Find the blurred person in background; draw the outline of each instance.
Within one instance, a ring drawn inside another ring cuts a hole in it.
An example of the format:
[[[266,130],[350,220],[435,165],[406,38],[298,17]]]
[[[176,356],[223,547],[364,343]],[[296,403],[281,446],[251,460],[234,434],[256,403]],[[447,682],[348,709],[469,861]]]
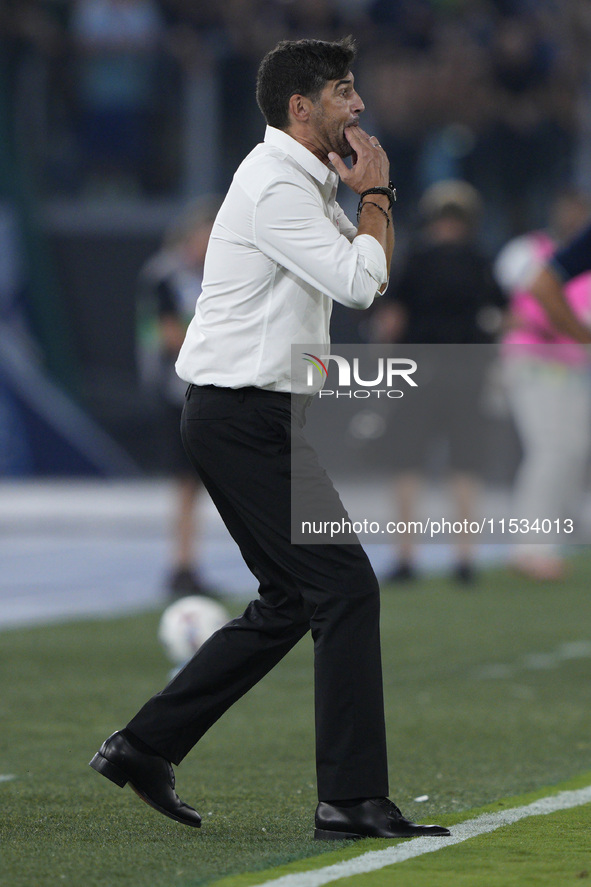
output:
[[[392,455],[396,473],[395,492],[398,519],[407,522],[415,520],[425,470],[435,444],[446,446],[451,489],[456,509],[456,519],[474,519],[478,493],[478,477],[482,468],[483,430],[482,393],[491,356],[490,349],[443,348],[438,346],[486,345],[493,342],[501,324],[505,298],[493,278],[491,264],[474,243],[483,207],[478,192],[464,181],[450,180],[435,184],[422,195],[419,208],[424,227],[410,251],[397,280],[389,288],[374,319],[375,338],[380,342],[431,345],[435,347],[420,349],[419,370],[425,374],[418,395],[400,402],[393,418]],[[416,577],[414,536],[398,535],[398,562],[385,580],[399,583]],[[456,559],[452,574],[457,581],[468,584],[475,579],[473,543],[468,535],[454,536]]]
[[[497,14],[491,20],[486,38],[487,54],[487,105],[486,118],[470,163],[470,179],[481,191],[487,207],[486,222],[488,235],[498,247],[510,235],[544,224],[555,189],[570,178],[575,148],[575,92],[569,64],[564,17],[557,8],[552,12],[541,4],[498,4]]]
[[[548,265],[540,280],[550,284],[551,301],[559,304],[553,290],[562,285],[563,269],[550,261],[554,252],[580,230],[591,209],[590,199],[574,189],[560,194],[554,202],[547,229],[530,232],[509,242],[498,255],[495,264],[495,275],[510,297],[510,314],[502,351],[508,401],[523,453],[515,481],[511,516],[531,522],[577,518],[591,446],[591,390],[588,349],[575,344],[589,334],[585,325],[579,334],[576,324],[568,333],[561,332],[561,317],[550,314],[531,287],[539,273]],[[521,573],[538,580],[558,580],[565,576],[565,562],[557,542],[543,544],[540,534],[521,534],[512,554],[512,565]],[[564,299],[580,323],[587,325],[591,320],[591,274],[586,273],[564,284]]]
[[[389,47],[369,59],[365,69],[365,76],[369,82],[368,93],[379,133],[397,176],[397,225],[408,226],[412,220],[415,207],[420,195],[420,169],[421,149],[427,130],[429,99],[429,64],[426,54],[403,48],[397,49],[394,54]]]
[[[164,38],[164,22],[157,0],[74,0],[70,24],[70,36],[76,58],[76,72],[75,84],[84,178],[86,191],[104,193],[134,193],[148,185],[153,134],[151,123],[154,109],[158,53]]]
[[[27,130],[35,113],[47,114],[47,109],[43,105],[45,83],[44,78],[50,79],[53,88],[59,87],[54,70],[62,59],[66,44],[64,29],[58,17],[49,4],[34,0],[0,0],[0,194],[12,193],[16,185],[13,172],[8,170],[8,163],[14,158],[20,163],[34,151],[42,150],[46,146],[30,146],[31,132]]]
[[[141,271],[139,281],[138,330],[138,361],[140,378],[145,388],[162,405],[155,415],[163,435],[164,462],[169,473],[176,478],[176,503],[173,527],[173,567],[168,582],[168,594],[172,599],[191,594],[212,594],[203,581],[196,563],[195,553],[199,524],[196,508],[206,494],[199,478],[192,468],[183,447],[180,434],[180,422],[186,386],[175,372],[174,366],[201,291],[204,261],[211,229],[222,200],[214,196],[206,196],[191,204],[167,232],[162,247],[146,264]]]

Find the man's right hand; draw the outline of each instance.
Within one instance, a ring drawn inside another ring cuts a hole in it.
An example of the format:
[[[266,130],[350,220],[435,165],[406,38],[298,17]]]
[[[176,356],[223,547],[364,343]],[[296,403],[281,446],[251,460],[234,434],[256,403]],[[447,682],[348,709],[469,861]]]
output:
[[[389,160],[377,137],[368,135],[360,126],[356,125],[345,128],[344,133],[352,148],[353,163],[350,169],[340,156],[332,152],[328,156],[342,181],[356,193],[360,194],[368,188],[389,186]]]

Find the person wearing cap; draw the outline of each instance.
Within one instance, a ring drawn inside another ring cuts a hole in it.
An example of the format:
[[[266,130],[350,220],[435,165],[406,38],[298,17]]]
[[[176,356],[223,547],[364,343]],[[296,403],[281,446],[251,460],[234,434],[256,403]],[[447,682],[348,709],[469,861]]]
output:
[[[480,412],[481,393],[492,351],[465,346],[491,345],[501,325],[505,299],[493,277],[489,260],[483,255],[475,242],[482,210],[481,196],[469,183],[459,180],[444,180],[428,188],[418,204],[422,226],[397,278],[387,290],[375,327],[377,341],[429,346],[416,351],[422,377],[419,391],[400,404],[392,419],[391,447],[397,517],[406,523],[414,521],[425,470],[445,448],[457,519],[472,519],[476,506],[484,428]],[[398,560],[385,579],[391,582],[408,581],[416,577],[416,537],[408,533],[396,536]],[[475,580],[473,544],[469,536],[455,535],[456,552],[452,578],[464,584]]]

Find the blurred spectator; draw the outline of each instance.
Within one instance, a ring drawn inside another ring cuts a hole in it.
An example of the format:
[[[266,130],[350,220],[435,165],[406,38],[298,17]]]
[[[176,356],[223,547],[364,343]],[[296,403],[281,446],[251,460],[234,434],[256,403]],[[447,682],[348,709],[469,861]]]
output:
[[[49,88],[75,91],[87,179],[104,189],[147,190],[162,164],[192,163],[185,139],[194,140],[194,104],[181,79],[200,65],[221,123],[215,134],[217,169],[211,171],[209,187],[226,185],[236,165],[261,137],[259,114],[252,98],[257,59],[279,39],[315,36],[331,40],[349,31],[373,50],[357,74],[375,118],[375,128],[388,151],[399,192],[398,225],[402,235],[413,222],[419,195],[432,182],[451,177],[468,179],[482,192],[488,207],[483,231],[494,247],[545,219],[553,192],[567,181],[576,155],[580,180],[591,179],[584,149],[590,128],[591,20],[584,3],[517,0],[230,0],[210,5],[184,0],[72,0],[71,31],[79,75]],[[38,0],[4,0],[0,5],[0,29],[48,48],[53,37],[47,7],[64,9],[69,0],[48,4]],[[162,48],[181,65],[172,76],[155,77],[156,51]],[[50,149],[62,153],[58,186],[67,188],[66,161],[72,154],[63,134],[58,146],[49,141]],[[148,125],[155,109],[166,109],[165,129]],[[185,188],[197,179],[176,168]]]
[[[577,191],[566,191],[553,204],[548,230],[534,231],[513,240],[504,247],[494,264],[497,279],[511,297],[509,327],[504,339],[503,355],[509,406],[522,445],[523,455],[515,482],[512,516],[527,519],[530,523],[575,517],[591,446],[591,385],[589,379],[589,356],[585,347],[574,344],[575,340],[559,331],[537,299],[527,290],[538,271],[560,245],[571,238],[589,216],[590,201]],[[558,544],[540,544],[540,534],[520,535],[512,557],[514,567],[526,575],[539,580],[555,580],[565,576],[565,565]],[[583,274],[564,286],[564,293],[568,304],[577,317],[588,325],[591,320],[591,274]]]
[[[441,180],[452,178],[465,179],[470,169],[479,134],[488,120],[489,90],[487,79],[487,58],[485,50],[476,38],[477,31],[473,23],[461,21],[455,18],[441,23],[437,31],[437,40],[429,57],[428,82],[425,87],[428,98],[428,129],[422,142],[418,167],[420,191]]]
[[[428,131],[429,115],[429,61],[425,55],[397,49],[393,51],[382,51],[363,68],[366,100],[376,118],[376,127],[380,140],[390,160],[392,178],[397,188],[397,203],[395,217],[397,224],[410,224],[420,193],[419,171],[422,145]]]
[[[0,45],[2,49],[0,56],[0,62],[4,71],[11,66],[23,53],[30,49],[49,56],[55,53],[61,48],[62,38],[59,16],[53,14],[49,5],[41,0],[0,0]]]
[[[176,478],[176,502],[174,524],[173,568],[168,581],[168,588],[171,598],[191,594],[209,594],[194,564],[194,549],[198,527],[194,508],[204,492],[201,482],[191,467],[181,442],[180,419],[186,386],[175,373],[174,365],[201,290],[202,275],[209,235],[221,202],[216,196],[200,199],[189,207],[167,233],[162,247],[146,264],[140,274],[138,317],[138,358],[140,375],[147,393],[161,408],[155,413],[159,427],[164,433],[164,461],[168,472]]]
[[[71,35],[77,59],[76,84],[80,132],[87,187],[92,190],[133,192],[145,184],[148,165],[153,147],[151,121],[154,105],[158,50],[163,38],[163,20],[156,0],[74,0],[71,22]]]
[[[338,7],[338,3],[333,0],[298,0],[298,3],[282,4],[285,10],[286,22],[289,33],[284,36],[297,39],[311,39],[334,40],[341,36],[344,23]]]
[[[529,14],[500,16],[491,31],[488,49],[488,119],[480,136],[470,170],[471,178],[480,189],[487,203],[489,234],[493,241],[541,224],[547,216],[549,204],[557,188],[570,177],[574,150],[575,109],[573,88],[565,68],[564,51],[559,42],[560,33],[552,34],[541,15]]]
[[[398,276],[386,293],[376,319],[378,340],[384,342],[455,344],[480,344],[492,342],[499,331],[505,300],[493,278],[490,262],[481,252],[475,241],[483,210],[483,205],[479,193],[464,181],[449,180],[436,183],[423,194],[419,204],[419,212],[423,226]]]
[[[437,17],[434,4],[427,0],[371,0],[368,9],[369,17],[381,39],[390,41],[394,40],[397,45],[417,50],[428,50],[432,46],[437,23]]]
[[[58,16],[52,14],[47,5],[37,0],[0,0],[0,135],[5,150],[15,154],[28,156],[31,150],[30,141],[34,134],[25,130],[30,123],[31,105],[48,99],[40,83],[47,74],[42,64],[48,64],[60,55],[64,47],[64,35]],[[37,81],[33,84],[28,82],[33,75]],[[34,63],[41,61],[41,68]],[[41,113],[47,113],[44,107]]]
[[[426,228],[405,262],[399,279],[385,294],[384,303],[375,320],[376,338],[383,342],[413,343],[428,346],[407,352],[417,360],[421,388],[402,400],[394,415],[391,432],[393,464],[397,473],[395,488],[399,519],[408,523],[416,519],[416,510],[424,472],[436,446],[446,446],[452,493],[455,500],[458,520],[474,519],[484,444],[482,408],[482,392],[492,355],[491,348],[471,347],[491,344],[500,326],[505,299],[493,279],[490,264],[474,243],[482,208],[479,194],[468,184],[461,181],[444,181],[432,186],[421,198],[420,209]],[[415,544],[412,535],[399,536],[398,562],[386,581],[406,581],[415,578]],[[454,575],[457,581],[468,583],[474,579],[473,548],[468,534],[454,537],[456,552]]]
[[[568,55],[572,68],[573,81],[578,85],[576,99],[576,146],[574,180],[579,187],[591,194],[591,25],[591,3],[571,0],[566,9],[568,28],[567,34],[572,38],[568,41]]]
[[[194,0],[161,0],[161,8],[167,22],[171,26],[183,27],[202,35],[209,31],[222,30],[222,4],[195,3]]]

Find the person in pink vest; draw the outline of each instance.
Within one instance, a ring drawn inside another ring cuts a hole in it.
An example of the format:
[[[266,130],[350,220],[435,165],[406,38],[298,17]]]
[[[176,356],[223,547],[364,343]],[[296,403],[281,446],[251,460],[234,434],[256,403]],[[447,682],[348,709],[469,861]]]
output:
[[[589,351],[581,342],[591,341],[588,325],[591,321],[591,273],[585,273],[565,283],[556,278],[561,294],[548,301],[538,292],[540,279],[555,275],[552,264],[557,249],[580,229],[590,210],[589,202],[577,191],[565,191],[556,200],[551,213],[549,230],[532,232],[512,240],[501,251],[495,263],[495,277],[511,298],[508,328],[503,340],[502,355],[509,406],[522,447],[523,455],[516,475],[510,517],[526,520],[535,527],[542,522],[572,520],[576,532],[579,499],[591,445],[591,385],[589,375]],[[511,564],[520,572],[537,580],[558,580],[565,576],[565,563],[556,536],[534,530],[518,534]]]

